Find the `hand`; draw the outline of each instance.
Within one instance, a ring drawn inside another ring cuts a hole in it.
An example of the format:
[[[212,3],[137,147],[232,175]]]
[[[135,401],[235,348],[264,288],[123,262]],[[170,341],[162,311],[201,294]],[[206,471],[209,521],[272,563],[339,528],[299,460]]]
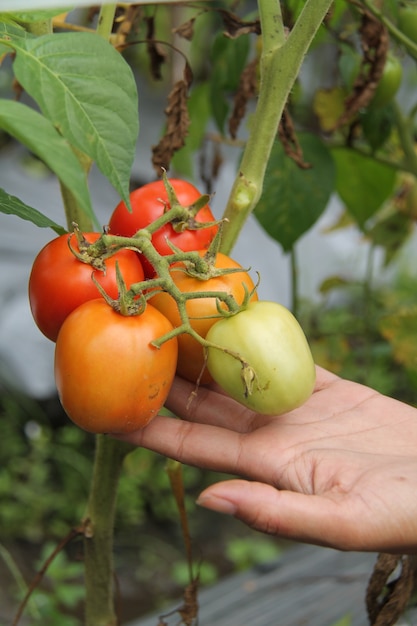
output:
[[[315,392],[302,407],[279,417],[264,416],[246,409],[225,395],[217,388],[200,388],[193,397],[194,386],[180,379],[176,379],[169,398],[168,407],[184,420],[158,416],[146,428],[123,438],[185,463],[244,477],[250,480],[234,479],[212,485],[199,496],[198,503],[210,509],[233,515],[258,530],[291,539],[340,549],[406,553],[417,552],[417,409],[382,395],[365,386],[344,380],[318,367]]]

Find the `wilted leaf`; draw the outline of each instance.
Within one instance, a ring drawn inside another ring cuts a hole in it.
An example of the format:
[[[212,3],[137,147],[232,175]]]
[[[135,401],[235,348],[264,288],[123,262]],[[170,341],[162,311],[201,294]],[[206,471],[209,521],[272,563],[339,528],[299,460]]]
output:
[[[167,118],[166,130],[158,145],[153,148],[153,153],[152,162],[158,176],[161,172],[161,168],[168,169],[174,153],[184,146],[185,140],[190,123],[189,114],[187,104],[189,87],[192,81],[192,73],[190,68],[187,63],[184,72],[184,78],[175,84],[168,97],[168,105],[165,111]]]
[[[305,134],[299,134],[299,141],[306,161],[313,166],[309,169],[300,169],[292,159],[287,156],[281,144],[277,142],[273,148],[266,172],[262,196],[255,210],[255,216],[270,236],[280,243],[285,251],[289,251],[295,243],[317,220],[325,209],[335,186],[335,168],[331,154],[322,142],[313,135]]]

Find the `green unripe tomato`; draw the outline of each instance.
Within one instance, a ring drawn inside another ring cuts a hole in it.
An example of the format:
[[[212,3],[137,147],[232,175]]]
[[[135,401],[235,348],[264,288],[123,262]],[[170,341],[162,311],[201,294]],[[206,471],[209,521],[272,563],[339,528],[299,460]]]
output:
[[[402,33],[415,43],[417,43],[417,4],[413,6],[411,5],[400,7],[398,13],[398,26]]]
[[[383,107],[390,103],[394,98],[401,85],[403,72],[401,63],[398,58],[392,55],[388,55],[384,68],[383,73],[370,104],[371,107]]]
[[[207,365],[209,371],[214,380],[233,398],[245,406],[259,413],[270,415],[278,415],[292,410],[303,404],[309,397],[314,389],[315,379],[315,366],[307,340],[299,323],[288,309],[277,303],[266,301],[258,301],[249,304],[246,309],[229,318],[224,318],[212,326],[206,337],[208,341],[222,348],[209,347]],[[240,360],[229,353],[239,354]]]

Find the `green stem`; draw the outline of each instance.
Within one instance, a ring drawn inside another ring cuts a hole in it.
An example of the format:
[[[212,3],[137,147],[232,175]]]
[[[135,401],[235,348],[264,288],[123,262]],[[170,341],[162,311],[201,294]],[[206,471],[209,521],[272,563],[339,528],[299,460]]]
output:
[[[102,37],[108,41],[112,32],[112,31],[116,10],[116,3],[102,5],[100,10],[96,32]]]
[[[238,174],[233,186],[223,217],[228,220],[225,224],[221,249],[222,253],[230,253],[246,220],[255,207],[261,195],[266,168],[282,114],[291,89],[298,74],[305,55],[317,31],[332,3],[332,0],[307,0],[303,9],[286,42],[279,0],[259,0],[259,8],[262,32],[261,79],[258,103],[251,122],[249,138],[244,151]]]
[[[118,482],[123,460],[130,449],[125,443],[100,434],[96,439],[95,461],[87,511],[87,529],[84,542],[85,562],[86,608],[85,626],[116,626],[117,622],[114,605],[113,581],[114,577],[113,558],[113,534]]]
[[[409,54],[417,60],[417,46],[415,42],[410,39],[398,28],[395,25],[389,18],[385,16],[381,10],[370,0],[363,0],[364,5],[376,18],[382,22],[392,36],[400,43],[404,46]]]
[[[67,223],[67,227],[69,231],[73,231],[73,224],[77,224],[80,230],[84,232],[89,232],[95,230],[90,219],[80,207],[75,197],[69,188],[67,187],[60,181],[61,196],[63,201]]]

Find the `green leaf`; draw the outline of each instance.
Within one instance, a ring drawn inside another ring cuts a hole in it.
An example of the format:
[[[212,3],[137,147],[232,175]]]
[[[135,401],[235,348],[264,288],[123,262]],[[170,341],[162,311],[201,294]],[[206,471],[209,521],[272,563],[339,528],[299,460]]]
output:
[[[281,144],[277,142],[273,148],[267,168],[262,196],[254,212],[256,218],[269,235],[281,244],[285,251],[289,251],[295,243],[317,220],[325,209],[335,186],[335,167],[330,153],[323,143],[314,136],[306,133],[299,135],[298,139],[302,148],[304,161],[312,165],[311,169],[301,169],[285,152]]]
[[[31,222],[39,227],[50,228],[56,232],[59,235],[66,233],[66,229],[44,215],[37,210],[25,204],[17,198],[8,194],[5,190],[0,189],[0,212],[5,214],[14,215]]]
[[[37,112],[25,105],[11,100],[0,100],[0,126],[11,135],[28,148],[46,164],[71,191],[77,200],[81,208],[95,221],[86,179],[86,175],[80,163],[69,144],[57,131],[50,121]]]
[[[338,148],[331,151],[337,165],[337,191],[340,197],[358,224],[362,228],[370,217],[374,215],[387,199],[393,193],[396,176],[394,169],[384,164],[377,162],[374,158],[362,155],[345,148]]]
[[[18,23],[29,23],[42,21],[51,19],[56,16],[70,11],[75,7],[70,7],[56,7],[49,9],[43,9],[30,11],[20,12],[4,13],[0,13],[0,21],[3,21],[4,19],[11,18]]]
[[[103,174],[108,178],[125,202],[129,203],[129,182],[139,128],[137,90],[132,71],[121,55],[106,41],[94,33],[62,33],[37,37],[25,36],[8,25],[0,24],[0,43],[2,33],[11,38],[8,43],[17,51],[13,68],[16,78],[37,103],[42,112],[72,145],[95,161]]]

